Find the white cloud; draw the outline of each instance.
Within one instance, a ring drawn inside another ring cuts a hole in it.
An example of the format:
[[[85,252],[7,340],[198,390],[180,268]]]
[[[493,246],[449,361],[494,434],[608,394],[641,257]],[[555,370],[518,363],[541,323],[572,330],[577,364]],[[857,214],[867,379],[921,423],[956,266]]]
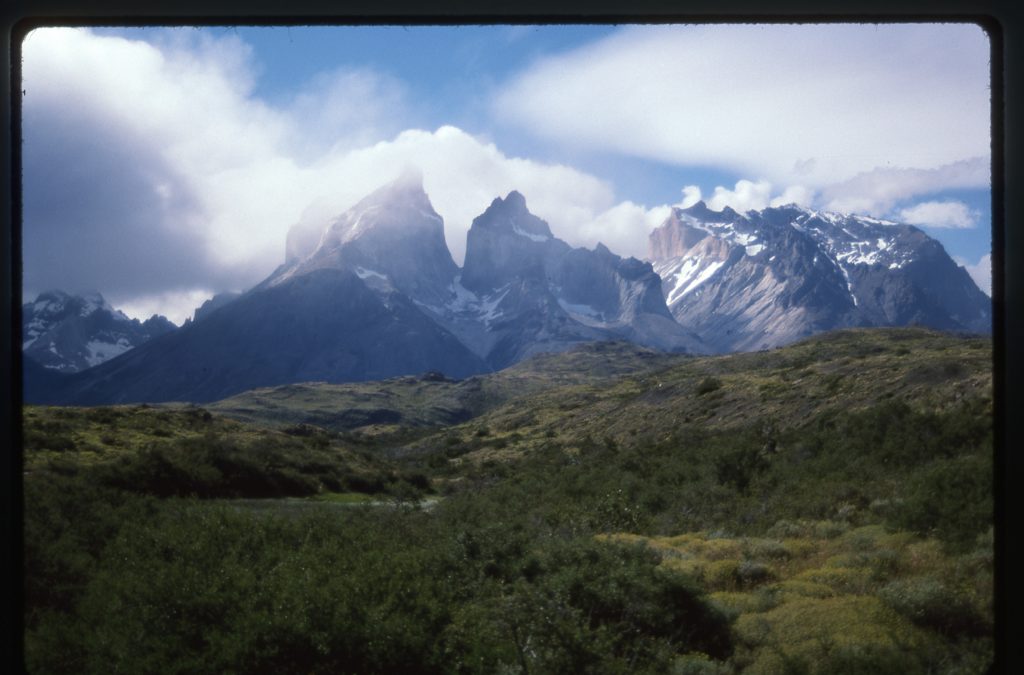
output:
[[[598,242],[602,243],[615,253],[624,257],[630,256],[645,259],[648,254],[648,239],[650,232],[663,223],[671,214],[671,207],[665,205],[648,209],[632,202],[627,201],[615,205],[584,224],[573,233],[568,243],[591,248]]]
[[[410,129],[395,135],[387,132],[402,118],[400,85],[372,73],[339,71],[323,76],[286,106],[274,108],[253,97],[251,52],[234,37],[213,40],[186,32],[149,43],[69,29],[39,29],[25,41],[25,285],[27,293],[51,287],[97,287],[139,317],[159,311],[180,320],[213,291],[250,287],[284,260],[286,232],[294,222],[338,214],[412,164],[422,168],[426,192],[445,221],[446,236],[454,257],[461,263],[469,223],[496,198],[516,189],[524,194],[532,211],[549,221],[555,234],[576,245],[620,244],[650,215],[634,204],[616,206],[611,185],[570,167],[507,156],[496,147],[450,125],[433,131]],[[360,105],[344,105],[348,95],[359,99]]]
[[[311,194],[329,195],[324,212],[338,214],[370,192],[398,175],[406,165],[412,164],[423,172],[425,189],[435,209],[444,218],[446,239],[456,261],[461,263],[465,250],[465,237],[473,219],[484,211],[494,198],[516,190],[525,195],[530,211],[549,222],[555,235],[572,242],[586,238],[578,235],[597,215],[614,205],[612,186],[591,176],[566,166],[547,164],[506,156],[493,143],[484,143],[456,127],[446,126],[434,131],[406,130],[394,139],[348,152],[331,154],[320,161],[306,177]]]
[[[305,197],[294,185],[295,161],[282,151],[294,132],[294,122],[250,96],[249,49],[231,35],[217,41],[187,32],[160,48],[141,41],[97,36],[83,29],[38,29],[29,34],[24,43],[25,251],[26,286],[53,270],[38,257],[55,244],[77,242],[66,254],[78,258],[66,273],[89,274],[87,262],[102,273],[99,283],[58,277],[62,286],[99,285],[110,296],[121,292],[120,284],[145,292],[187,283],[172,276],[191,276],[196,288],[225,286],[228,280],[251,276],[270,261],[269,250],[280,247],[280,234],[274,223],[289,219]],[[99,190],[108,198],[100,200],[91,197]]]
[[[968,273],[982,291],[991,297],[992,293],[992,266],[990,254],[984,254],[977,263],[973,264],[959,257],[954,258],[956,262],[965,268]]]
[[[929,169],[885,168],[861,173],[847,180],[826,186],[821,191],[820,199],[827,210],[875,215],[888,213],[897,203],[911,199],[917,196],[956,188],[987,189],[990,185],[990,166],[987,158],[977,157]]]
[[[762,176],[778,184],[802,184],[816,189],[880,167],[931,169],[989,154],[989,43],[983,31],[973,24],[834,24],[830,25],[692,25],[631,28],[568,53],[544,59],[508,85],[494,103],[495,111],[509,121],[551,140],[682,165],[714,166],[740,174]]]
[[[800,206],[808,207],[812,205],[815,196],[814,191],[800,185],[794,185],[786,188],[782,194],[772,199],[769,205],[773,207],[785,206],[791,204],[796,204]]]
[[[787,186],[780,195],[772,197],[773,187],[770,182],[763,180],[755,182],[747,179],[740,179],[731,190],[723,186],[715,186],[711,197],[705,199],[707,206],[713,210],[720,211],[727,206],[741,213],[751,210],[761,210],[770,206],[776,207],[794,203],[803,206],[810,206],[814,197],[814,191],[800,185]],[[683,188],[683,200],[675,206],[687,208],[702,199],[702,190],[697,186],[691,185]]]
[[[292,120],[301,120],[301,133],[297,134],[296,143],[300,144],[302,156],[314,158],[324,151],[324,143],[334,151],[352,149],[369,144],[383,136],[393,136],[403,129],[403,111],[407,109],[407,93],[403,84],[395,78],[365,69],[340,68],[330,72],[318,74],[289,104],[286,113]]]
[[[899,211],[899,220],[906,223],[928,227],[945,228],[974,228],[977,224],[977,214],[970,210],[965,203],[957,201],[927,201]]]
[[[161,293],[138,296],[130,295],[123,297],[117,296],[107,299],[110,304],[130,317],[144,321],[155,314],[163,315],[179,326],[193,316],[194,310],[215,294],[211,291],[200,289],[181,291],[170,291]]]
[[[695,185],[689,185],[682,188],[683,200],[676,205],[682,208],[687,208],[699,202],[702,198],[702,193],[700,187]]]
[[[753,182],[749,180],[741,179],[736,184],[734,189],[730,190],[719,185],[715,188],[712,196],[706,202],[709,208],[720,211],[727,206],[741,213],[751,210],[760,210],[767,207],[770,199],[771,184],[766,181]]]

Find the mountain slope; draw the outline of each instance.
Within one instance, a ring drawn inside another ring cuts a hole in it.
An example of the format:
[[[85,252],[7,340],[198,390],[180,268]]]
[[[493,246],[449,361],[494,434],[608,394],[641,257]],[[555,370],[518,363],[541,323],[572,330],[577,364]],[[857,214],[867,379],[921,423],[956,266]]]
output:
[[[589,387],[611,382],[614,378],[661,369],[689,357],[659,352],[623,342],[593,342],[579,344],[565,351],[538,354],[501,371],[477,375],[458,381],[441,377],[436,373],[374,381],[333,384],[309,382],[250,390],[210,404],[208,408],[213,412],[243,421],[278,427],[300,424],[310,424],[341,432],[357,430],[373,434],[402,429],[436,427],[464,422],[513,401],[520,400],[556,387]]]
[[[729,209],[715,213],[702,203],[674,212],[650,237],[652,263],[621,258],[599,243],[593,250],[572,247],[555,237],[547,223],[530,212],[518,191],[496,199],[469,227],[465,265],[460,271],[445,244],[443,223],[423,189],[421,175],[409,172],[360,201],[324,229],[314,249],[292,242],[286,263],[242,297],[220,296],[202,307],[185,327],[84,373],[62,378],[38,378],[26,388],[34,402],[89,404],[136,401],[211,401],[254,388],[309,381],[354,382],[436,371],[458,378],[508,367],[538,353],[564,351],[582,343],[621,340],[664,351],[693,354],[763,349],[836,328],[920,324],[945,330],[984,332],[990,328],[990,302],[938,244],[914,227],[862,217],[816,212],[791,206],[741,214]],[[26,324],[26,347],[39,349],[42,367],[54,343],[44,340],[37,317]]]
[[[473,460],[520,458],[556,442],[567,448],[582,448],[600,441],[628,448],[672,441],[685,447],[688,433],[719,432],[729,434],[752,429],[766,439],[780,433],[799,438],[802,429],[810,433],[809,420],[828,419],[884,406],[910,406],[922,412],[944,413],[974,401],[983,411],[976,419],[990,423],[992,395],[991,341],[984,337],[958,337],[923,328],[856,328],[824,333],[777,349],[712,356],[661,355],[652,365],[605,379],[554,381],[495,407],[428,443],[444,449],[449,435],[457,434]],[[904,439],[908,452],[930,439]],[[617,363],[621,356],[613,351],[603,356],[608,363]],[[556,363],[564,354],[544,357]],[[794,447],[789,452],[799,456],[800,448]],[[482,376],[487,381],[502,374]]]
[[[202,402],[216,400],[248,389],[302,381],[343,381],[376,379],[435,369],[461,377],[486,368],[471,353],[400,294],[382,298],[352,272],[322,268],[271,287],[250,292],[208,316],[95,369],[69,379],[68,387],[46,402],[79,405],[174,400]]]
[[[23,305],[22,350],[26,356],[45,368],[63,373],[74,373],[95,366],[144,343],[153,338],[175,330],[176,326],[164,317],[155,315],[144,322],[130,318],[114,308],[98,293],[76,296],[57,290],[41,293],[35,301]]]
[[[716,213],[701,202],[687,209],[674,209],[667,221],[650,235],[650,255],[663,282],[663,291],[673,315],[681,325],[699,331],[704,340],[722,351],[758,349],[780,345],[825,330],[850,326],[892,326],[918,324],[946,330],[985,332],[991,331],[991,303],[964,271],[951,260],[940,244],[915,227],[864,217],[813,211],[792,205],[740,214],[728,208]]]

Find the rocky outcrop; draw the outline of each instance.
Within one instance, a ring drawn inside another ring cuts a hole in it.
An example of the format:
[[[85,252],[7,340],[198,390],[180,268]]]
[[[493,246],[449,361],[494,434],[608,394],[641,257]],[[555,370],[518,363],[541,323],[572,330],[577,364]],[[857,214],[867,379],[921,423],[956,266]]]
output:
[[[918,324],[948,330],[987,332],[991,330],[991,303],[963,270],[952,261],[939,244],[915,227],[866,217],[813,211],[792,205],[740,214],[728,208],[716,213],[701,202],[687,209],[677,209],[650,237],[650,255],[663,282],[663,294],[674,317],[683,326],[693,330],[718,351],[752,350],[782,345],[818,332],[848,326],[896,326]]]

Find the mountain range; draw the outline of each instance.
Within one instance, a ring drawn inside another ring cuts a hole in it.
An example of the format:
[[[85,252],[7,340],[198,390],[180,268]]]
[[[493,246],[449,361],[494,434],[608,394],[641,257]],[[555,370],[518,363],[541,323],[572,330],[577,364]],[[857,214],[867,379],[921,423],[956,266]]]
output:
[[[40,293],[34,302],[24,304],[22,308],[22,346],[23,354],[45,368],[61,373],[74,373],[90,368],[130,350],[157,336],[171,332],[178,327],[163,316],[155,315],[144,322],[130,318],[114,308],[97,292],[73,295],[57,290]]]
[[[650,236],[650,262],[618,256],[599,243],[593,250],[573,247],[554,236],[547,223],[530,212],[524,196],[515,191],[494,201],[469,227],[464,266],[456,265],[445,242],[443,223],[423,189],[421,175],[411,171],[374,192],[327,225],[316,237],[305,225],[288,233],[285,263],[258,285],[242,295],[221,295],[207,303],[181,329],[164,331],[118,356],[81,372],[58,372],[26,349],[26,401],[86,405],[167,400],[212,401],[254,388],[304,381],[360,381],[433,371],[455,378],[502,369],[539,352],[563,351],[580,343],[620,339],[664,351],[695,354],[771,348],[820,331],[840,327],[921,324],[948,330],[989,332],[991,302],[935,241],[916,228],[859,216],[843,216],[790,206],[740,214],[730,209],[714,212],[703,203],[676,209]]]
[[[727,207],[718,213],[700,202],[686,209],[677,208],[650,236],[649,255],[662,279],[665,298],[673,316],[683,326],[698,333],[718,351],[731,352],[777,347],[825,330],[848,327],[923,325],[944,330],[985,333],[991,331],[991,303],[962,267],[953,262],[940,244],[916,227],[863,216],[821,212],[792,205],[741,214]]]

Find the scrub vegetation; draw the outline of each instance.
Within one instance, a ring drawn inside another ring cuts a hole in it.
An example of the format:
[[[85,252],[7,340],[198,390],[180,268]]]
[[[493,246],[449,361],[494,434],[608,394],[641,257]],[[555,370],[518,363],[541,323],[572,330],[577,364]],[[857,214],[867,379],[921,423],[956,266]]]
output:
[[[27,407],[24,412],[26,660],[29,672],[520,673],[981,673],[993,660],[992,395],[990,341],[914,329],[841,331],[768,352],[705,358],[665,355],[622,344],[597,344],[534,359],[499,373],[455,382],[437,375],[349,385],[314,383],[251,392],[203,408],[185,405],[78,408]]]

